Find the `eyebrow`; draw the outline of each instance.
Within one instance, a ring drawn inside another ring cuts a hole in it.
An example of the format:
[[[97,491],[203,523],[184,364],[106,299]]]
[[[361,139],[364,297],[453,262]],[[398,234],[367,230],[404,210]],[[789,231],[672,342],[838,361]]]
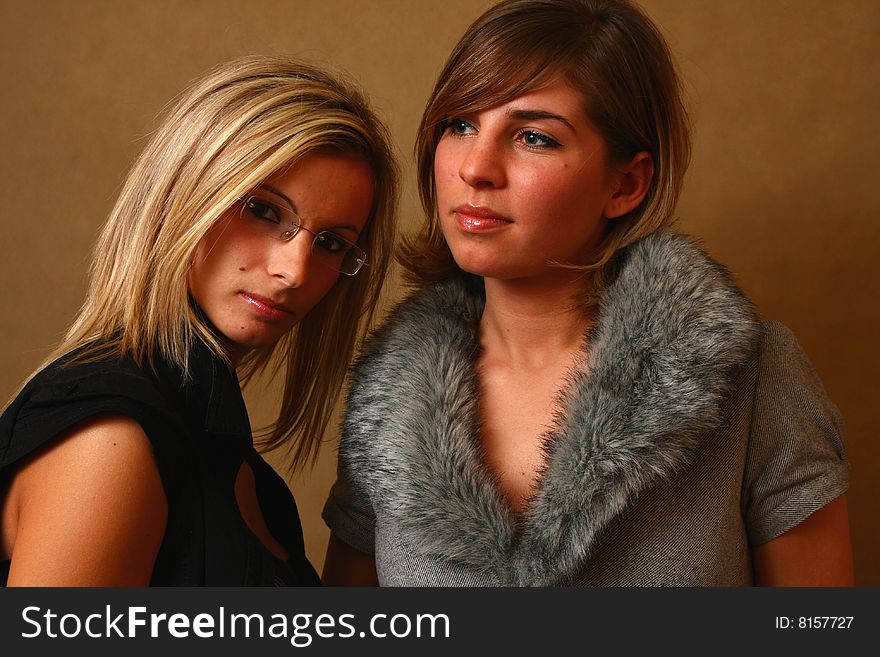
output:
[[[270,185],[263,183],[259,183],[257,187],[268,191],[285,200],[289,206],[289,207],[296,215],[297,211],[296,206],[291,199],[279,190]]]
[[[518,109],[514,109],[507,113],[510,118],[520,120],[545,120],[545,119],[557,121],[565,125],[573,132],[577,135],[577,131],[572,123],[566,117],[544,110]]]
[[[289,197],[279,190],[269,184],[261,183],[257,185],[257,187],[265,190],[285,200],[289,207],[298,218],[301,221],[295,204]],[[360,237],[360,230],[359,232],[353,224],[340,224],[331,226],[332,229],[339,230],[347,230]]]

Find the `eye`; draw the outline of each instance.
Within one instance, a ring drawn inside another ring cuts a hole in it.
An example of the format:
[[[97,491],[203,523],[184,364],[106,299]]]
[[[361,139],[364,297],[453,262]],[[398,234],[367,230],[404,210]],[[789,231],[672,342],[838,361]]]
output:
[[[462,119],[454,118],[447,121],[447,131],[451,134],[457,136],[461,136],[475,133],[476,131],[473,125]]]
[[[275,224],[280,224],[280,211],[272,204],[257,197],[251,197],[245,202],[245,207],[249,215],[255,218],[271,222]]]
[[[329,231],[322,231],[316,234],[314,241],[314,246],[327,254],[336,255],[343,255],[353,246],[348,241]]]
[[[518,138],[522,143],[528,147],[538,149],[557,148],[561,146],[559,142],[552,138],[542,133],[532,130],[524,130],[518,134]]]

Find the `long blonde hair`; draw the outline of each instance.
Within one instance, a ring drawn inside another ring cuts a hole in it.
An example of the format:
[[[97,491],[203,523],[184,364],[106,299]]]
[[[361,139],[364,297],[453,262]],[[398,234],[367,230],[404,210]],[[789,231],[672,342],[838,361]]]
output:
[[[221,64],[189,87],[168,114],[134,164],[95,247],[86,299],[66,336],[42,367],[59,357],[77,350],[77,360],[131,357],[137,364],[152,366],[156,354],[187,371],[191,343],[200,340],[225,359],[222,345],[188,298],[187,272],[199,241],[236,200],[272,174],[311,153],[349,154],[362,158],[373,170],[375,194],[372,212],[358,243],[368,254],[369,266],[353,277],[341,276],[333,288],[290,333],[271,349],[250,354],[239,367],[244,381],[271,363],[274,373],[283,375],[284,389],[279,416],[261,442],[266,450],[289,444],[293,469],[313,462],[342,385],[358,338],[371,323],[394,245],[398,174],[386,131],[357,89],[319,69],[296,60],[255,55]]]
[[[426,219],[419,234],[403,242],[399,257],[409,283],[419,288],[460,272],[443,237],[437,216],[433,163],[436,149],[450,118],[474,113],[515,98],[560,76],[583,94],[587,116],[606,141],[612,166],[627,162],[640,150],[651,153],[655,171],[646,197],[636,210],[613,220],[591,265],[563,267],[592,272],[593,290],[599,290],[613,272],[613,255],[621,248],[671,223],[690,157],[690,128],[677,71],[665,40],[655,25],[638,7],[626,0],[507,0],[492,7],[474,21],[454,49],[439,76],[422,117],[415,146],[420,196]]]

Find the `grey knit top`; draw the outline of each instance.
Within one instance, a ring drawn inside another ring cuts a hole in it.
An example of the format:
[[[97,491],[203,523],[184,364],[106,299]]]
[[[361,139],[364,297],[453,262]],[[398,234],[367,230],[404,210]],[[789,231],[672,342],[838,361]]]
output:
[[[498,491],[479,453],[475,376],[476,326],[483,304],[480,287],[458,280],[426,291],[404,302],[371,340],[356,367],[340,449],[340,475],[323,510],[325,520],[337,538],[375,557],[381,585],[431,586],[558,585],[647,586],[751,585],[750,548],[778,537],[845,491],[848,477],[841,418],[791,331],[778,324],[758,322],[751,306],[722,269],[686,237],[657,234],[627,249],[618,277],[603,296],[600,319],[589,338],[591,349],[584,371],[575,373],[565,399],[565,415],[546,437],[547,466],[526,512],[514,515]]]

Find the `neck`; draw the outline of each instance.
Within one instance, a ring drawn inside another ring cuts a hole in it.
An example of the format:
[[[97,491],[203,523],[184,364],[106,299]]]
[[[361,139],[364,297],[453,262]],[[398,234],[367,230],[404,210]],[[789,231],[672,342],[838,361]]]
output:
[[[581,303],[588,280],[582,272],[562,272],[549,284],[545,281],[485,279],[486,302],[480,325],[480,340],[484,358],[498,359],[510,365],[529,368],[542,366],[584,347],[585,334],[593,322],[594,314],[591,309],[585,309]]]

